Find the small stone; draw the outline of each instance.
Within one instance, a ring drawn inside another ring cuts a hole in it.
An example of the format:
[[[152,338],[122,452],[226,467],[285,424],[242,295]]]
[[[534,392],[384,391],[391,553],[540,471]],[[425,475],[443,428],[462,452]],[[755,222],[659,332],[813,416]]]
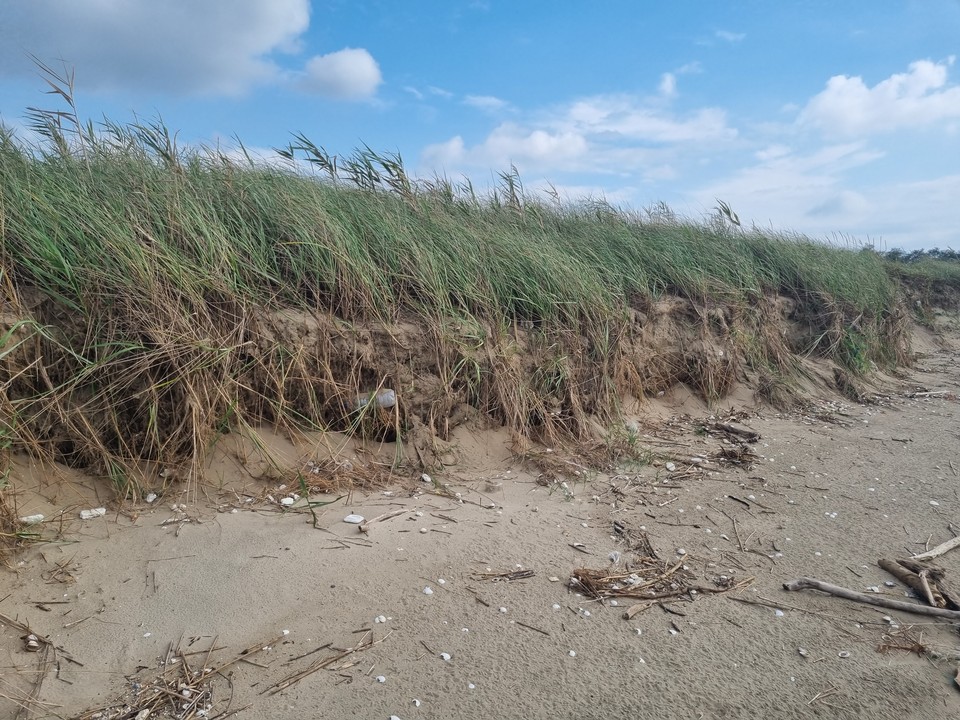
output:
[[[445,661],[446,662],[450,662],[452,658],[450,654],[445,652],[441,652],[439,655],[441,659]]]
[[[387,678],[381,675],[376,677],[376,681],[381,684],[386,683]]]
[[[783,611],[779,609],[775,609],[774,613],[776,617],[782,617],[785,615]]]
[[[500,607],[499,610],[500,613],[507,613],[507,608],[505,607]]]
[[[446,582],[446,580],[442,578],[438,579],[438,581],[439,584],[444,585]]]
[[[418,699],[414,698],[413,701],[414,706],[416,707],[420,707],[421,703],[422,702]]]
[[[551,576],[548,578],[549,582],[560,582],[560,578],[555,576]]]
[[[79,514],[81,519],[85,520],[89,520],[105,516],[106,512],[106,508],[100,507],[87,510],[82,510]]]
[[[939,502],[934,500],[930,500],[929,503],[932,506],[939,506],[940,504]]]
[[[675,463],[671,462],[667,462],[665,465],[665,469],[669,472],[673,472],[677,469]]]
[[[432,478],[429,474],[425,473],[424,472],[421,476],[421,481],[425,483],[433,483],[433,479]]]
[[[144,499],[148,503],[153,503],[157,498],[158,497],[156,493],[151,492],[146,495]]]
[[[552,605],[552,609],[556,611],[561,609],[561,605],[555,603]]]
[[[476,686],[472,683],[468,683],[468,689],[475,689]]]
[[[423,594],[427,595],[431,595],[434,593],[433,589],[429,587],[425,587],[423,590]]]
[[[576,652],[572,650],[571,649],[568,653],[569,656],[572,657],[576,657]]]
[[[285,497],[280,500],[280,504],[284,506],[290,506],[294,504],[295,500],[293,497]]]
[[[425,528],[421,528],[419,532],[422,534],[425,534],[429,532],[427,528],[423,527]]]
[[[33,515],[23,516],[19,518],[19,522],[24,525],[34,525],[39,523],[43,521],[45,516],[42,514],[35,514]]]
[[[839,652],[838,653],[838,657],[844,659],[849,658],[852,654],[848,651],[841,651]]]
[[[364,521],[364,517],[358,514],[350,514],[343,518],[343,523],[354,524],[360,524]]]
[[[687,554],[686,550],[682,548],[678,548],[676,552],[677,555],[683,556]]]

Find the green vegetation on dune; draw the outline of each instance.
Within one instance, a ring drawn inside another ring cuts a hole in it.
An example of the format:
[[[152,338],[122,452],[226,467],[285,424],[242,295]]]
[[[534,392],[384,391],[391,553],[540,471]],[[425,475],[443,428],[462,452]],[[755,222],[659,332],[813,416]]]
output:
[[[332,338],[342,329],[410,323],[423,329],[423,354],[449,394],[521,432],[551,424],[575,434],[578,415],[617,395],[629,351],[619,344],[631,331],[629,315],[662,297],[679,296],[699,305],[732,308],[752,318],[742,324],[749,334],[763,335],[763,299],[782,294],[796,302],[799,316],[817,332],[806,351],[832,357],[855,370],[898,360],[902,326],[897,283],[889,262],[876,252],[833,247],[804,238],[743,229],[723,212],[703,223],[677,219],[663,207],[643,214],[592,201],[569,204],[527,197],[515,173],[505,173],[493,194],[480,198],[467,183],[411,180],[397,158],[362,149],[349,158],[332,158],[303,138],[285,151],[289,165],[267,165],[209,150],[179,149],[162,125],[105,125],[99,130],[37,111],[35,126],[46,138],[40,147],[27,147],[7,131],[0,134],[0,288],[4,306],[0,337],[0,449],[28,450],[121,476],[144,461],[197,465],[205,445],[225,424],[270,422],[322,428],[350,413],[351,399],[374,383],[402,383],[402,377],[358,350],[347,360]],[[319,341],[283,334],[273,315],[285,309],[314,317]],[[533,343],[546,347],[537,373],[526,373],[510,358]],[[755,362],[777,364],[768,349],[746,354]],[[909,272],[934,277],[941,266],[917,266]],[[432,407],[449,410],[455,403],[434,398]]]

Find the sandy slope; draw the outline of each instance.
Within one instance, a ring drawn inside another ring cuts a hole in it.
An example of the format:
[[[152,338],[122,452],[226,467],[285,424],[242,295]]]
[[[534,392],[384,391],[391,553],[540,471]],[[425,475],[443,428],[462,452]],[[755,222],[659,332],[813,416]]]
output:
[[[763,456],[752,470],[711,468],[712,474],[687,474],[688,458],[718,450],[720,440],[696,433],[691,422],[643,427],[643,442],[678,463],[673,474],[660,462],[547,488],[511,462],[497,435],[460,436],[466,463],[438,478],[466,502],[425,492],[433,486],[419,482],[320,508],[320,530],[302,513],[281,514],[275,504],[237,512],[201,499],[174,513],[170,497],[131,513],[69,524],[66,543],[30,546],[0,576],[0,614],[26,622],[84,665],[64,661],[47,671],[39,696],[46,706],[33,717],[70,717],[123,696],[139,666],[144,683],[172,643],[202,651],[215,641],[223,661],[258,643],[271,648],[230,668],[216,683],[214,714],[247,706],[239,718],[655,718],[960,717],[960,693],[953,682],[960,639],[951,623],[882,610],[809,592],[787,594],[780,583],[805,574],[858,590],[876,585],[891,597],[905,599],[903,586],[889,587],[876,559],[906,556],[950,538],[960,504],[958,402],[947,395],[907,396],[916,387],[960,392],[957,349],[920,337],[921,360],[908,377],[886,382],[884,404],[827,407],[840,413],[781,416],[767,409],[742,421],[762,435],[754,450]],[[720,575],[756,581],[736,596],[773,605],[739,603],[725,594],[669,603],[674,615],[655,606],[626,621],[622,610],[577,596],[564,585],[575,567],[608,567],[612,550],[632,557],[613,527],[614,520],[647,537],[663,559],[674,560],[680,547],[697,582],[707,584]],[[0,630],[0,695],[20,696],[36,677],[36,655],[25,652],[17,630],[3,626]],[[383,641],[272,695],[268,688],[315,662],[368,637]],[[41,489],[17,497],[23,514],[81,501],[48,476]],[[944,659],[876,649],[893,630],[885,615]],[[341,520],[351,510],[371,518],[395,509],[407,512],[372,525],[366,537]],[[472,577],[490,571],[533,570],[535,577],[508,583]],[[960,550],[939,561],[960,587]],[[17,705],[0,698],[0,717],[13,717]],[[687,402],[687,411],[705,419],[711,411]],[[292,661],[328,642],[332,647]]]

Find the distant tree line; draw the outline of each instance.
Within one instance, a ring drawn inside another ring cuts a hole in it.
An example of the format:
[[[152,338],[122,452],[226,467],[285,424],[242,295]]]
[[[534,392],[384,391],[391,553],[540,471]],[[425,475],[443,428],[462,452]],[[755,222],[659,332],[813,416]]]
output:
[[[896,262],[907,263],[914,263],[929,259],[960,263],[960,252],[952,249],[942,250],[938,248],[927,250],[915,250],[908,252],[899,248],[895,248],[884,253],[884,257],[888,260]]]

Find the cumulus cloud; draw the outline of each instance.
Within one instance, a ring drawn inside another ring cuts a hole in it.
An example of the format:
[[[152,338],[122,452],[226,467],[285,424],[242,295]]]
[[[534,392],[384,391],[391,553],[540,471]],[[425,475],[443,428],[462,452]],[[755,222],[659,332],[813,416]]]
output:
[[[675,143],[733,139],[738,132],[727,125],[725,112],[717,108],[703,108],[685,116],[680,116],[648,104],[634,96],[624,95],[606,95],[591,97],[574,102],[560,119],[559,124],[572,126],[582,132],[594,134],[610,134],[639,141],[659,143]]]
[[[373,95],[382,81],[381,71],[376,61],[366,49],[347,48],[331,53],[312,57],[306,64],[299,86],[305,91],[338,99],[353,100],[365,98]]]
[[[3,2],[4,19],[0,29],[0,76],[37,77],[30,54],[56,68],[60,59],[75,70],[78,89],[91,91],[160,92],[176,95],[240,95],[259,85],[298,81],[302,87],[337,98],[351,99],[372,94],[381,81],[379,66],[366,50],[349,49],[310,58],[301,72],[286,72],[278,61],[286,54],[288,66],[304,49],[303,37],[310,23],[310,0],[128,0],[34,0],[19,2]]]
[[[960,86],[948,84],[948,72],[953,63],[953,57],[939,64],[925,59],[911,63],[906,73],[897,73],[869,88],[860,76],[839,75],[830,78],[824,90],[810,100],[799,114],[799,124],[817,128],[828,134],[840,136],[859,136],[893,131],[905,128],[926,127],[947,121],[960,119]]]
[[[32,0],[28,2],[3,2],[4,21],[0,27],[0,75],[36,77],[28,53],[53,64],[60,58],[76,69],[78,87],[94,90],[164,91],[173,94],[209,93],[230,95],[241,93],[256,84],[277,79],[279,70],[271,56],[277,53],[294,53],[301,48],[301,37],[309,25],[310,0],[167,0],[161,3],[154,0]]]
[[[497,125],[484,139],[470,145],[461,134],[425,148],[420,161],[425,170],[501,169],[513,162],[523,171],[562,172],[589,172],[603,174],[633,175],[646,182],[677,178],[676,155],[708,142],[713,148],[737,137],[736,130],[728,126],[724,111],[714,108],[703,108],[687,114],[677,114],[665,106],[663,93],[673,90],[670,79],[661,81],[661,95],[653,99],[624,94],[586,97],[564,105],[527,113],[522,120]]]
[[[504,168],[513,163],[527,168],[559,165],[582,156],[587,152],[588,144],[583,136],[573,132],[552,132],[542,129],[531,130],[512,123],[503,123],[493,130],[483,142],[473,147],[468,147],[461,136],[456,136],[445,142],[430,145],[423,151],[423,162],[428,166],[439,170],[467,165],[494,168]]]

